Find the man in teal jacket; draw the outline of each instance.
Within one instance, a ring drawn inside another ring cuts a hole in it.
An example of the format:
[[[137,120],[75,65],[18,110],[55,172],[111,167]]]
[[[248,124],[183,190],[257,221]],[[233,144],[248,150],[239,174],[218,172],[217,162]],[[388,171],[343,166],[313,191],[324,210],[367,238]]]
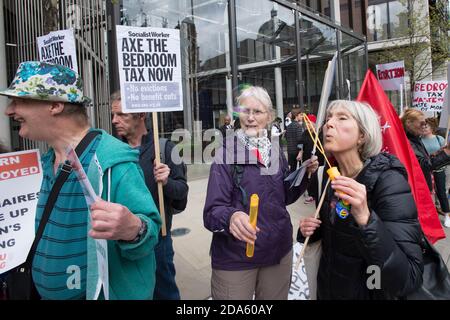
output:
[[[67,158],[65,150],[69,146],[75,148],[89,131],[98,131],[97,135],[79,157],[81,163],[98,198],[92,205],[88,206],[79,182],[72,171],[60,191],[34,256],[32,269],[33,279],[37,290],[42,299],[101,299],[106,297],[100,281],[102,271],[98,270],[96,245],[100,239],[107,239],[108,265],[108,295],[110,299],[151,299],[155,283],[155,265],[154,247],[157,243],[161,221],[155,204],[145,185],[142,172],[138,165],[138,152],[101,130],[96,130],[89,127],[85,104],[90,100],[82,95],[82,81],[75,72],[63,66],[39,62],[25,62],[20,64],[15,78],[9,88],[0,92],[13,100],[6,110],[6,114],[20,123],[20,135],[25,138],[46,142],[51,148],[42,158],[44,180],[42,184],[36,214],[36,228],[39,224],[51,189]]]

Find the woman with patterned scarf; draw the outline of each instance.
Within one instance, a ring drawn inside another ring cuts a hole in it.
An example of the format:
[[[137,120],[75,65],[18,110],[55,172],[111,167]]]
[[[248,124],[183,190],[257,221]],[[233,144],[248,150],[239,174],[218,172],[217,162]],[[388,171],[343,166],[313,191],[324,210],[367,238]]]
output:
[[[237,99],[239,106],[241,128],[225,140],[222,148],[216,151],[215,159],[211,167],[204,211],[204,226],[213,233],[211,248],[212,276],[211,281],[211,290],[213,299],[276,299],[287,299],[291,279],[293,231],[289,214],[285,207],[296,201],[305,190],[309,181],[306,173],[300,185],[290,188],[290,183],[283,181],[289,174],[287,161],[280,147],[278,139],[269,140],[267,129],[273,119],[273,110],[271,100],[265,88],[251,86],[244,89]],[[259,207],[256,228],[251,227],[249,216],[249,199],[252,194],[257,194],[259,198]],[[307,171],[312,173],[317,169],[318,163],[315,156],[313,160],[308,166]],[[246,244],[254,244],[254,253],[252,257],[246,257]]]

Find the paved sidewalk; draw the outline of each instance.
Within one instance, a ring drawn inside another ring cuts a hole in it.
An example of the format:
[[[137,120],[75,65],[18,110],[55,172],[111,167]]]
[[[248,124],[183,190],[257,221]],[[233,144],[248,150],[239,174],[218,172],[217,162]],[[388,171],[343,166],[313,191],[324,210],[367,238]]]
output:
[[[172,230],[183,228],[190,229],[188,234],[173,237],[175,254],[175,263],[177,274],[176,280],[181,292],[181,298],[185,300],[200,299],[206,299],[210,297],[210,280],[211,272],[209,252],[212,234],[203,227],[203,208],[205,200],[208,180],[206,170],[198,170],[195,175],[190,175],[189,178],[198,179],[189,182],[189,200],[185,212],[178,215],[174,216]],[[305,204],[303,195],[298,201],[288,207],[294,228],[294,238],[297,231],[298,221],[301,216],[313,215],[315,209],[314,204]],[[448,238],[439,241],[436,246],[441,253],[448,266],[450,266],[450,229],[444,228]],[[443,216],[439,216],[442,221]]]

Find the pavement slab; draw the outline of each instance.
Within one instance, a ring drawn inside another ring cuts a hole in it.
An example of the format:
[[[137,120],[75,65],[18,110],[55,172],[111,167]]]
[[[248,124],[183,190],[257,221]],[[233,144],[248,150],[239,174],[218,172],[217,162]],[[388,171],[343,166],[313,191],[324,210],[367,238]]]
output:
[[[183,228],[189,229],[189,233],[182,235],[173,237],[173,241],[175,254],[174,261],[177,273],[176,280],[180,290],[181,298],[185,300],[195,300],[208,299],[210,296],[210,285],[211,269],[209,252],[212,235],[203,225],[203,208],[205,201],[208,179],[209,166],[203,170],[196,168],[196,173],[191,175],[188,183],[189,187],[189,198],[186,210],[179,214],[174,216],[172,230]],[[304,204],[305,199],[303,195],[298,201],[288,207],[293,227],[293,235],[294,241],[297,232],[299,219],[304,216],[310,216],[314,214],[315,210],[314,204]],[[450,229],[444,228],[448,238],[441,240],[436,243],[436,247],[441,254],[450,269]],[[443,215],[439,218],[443,221]]]

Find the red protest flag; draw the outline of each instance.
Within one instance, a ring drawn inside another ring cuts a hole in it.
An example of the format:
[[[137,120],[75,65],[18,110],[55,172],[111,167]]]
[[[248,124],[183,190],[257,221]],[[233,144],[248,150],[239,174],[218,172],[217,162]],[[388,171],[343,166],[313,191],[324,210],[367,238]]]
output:
[[[360,91],[356,100],[362,102],[366,102],[370,104],[380,117],[380,122],[383,135],[383,151],[393,154],[397,156],[408,172],[408,181],[414,197],[418,213],[418,217],[423,231],[430,242],[434,243],[440,239],[445,238],[445,234],[441,224],[423,173],[417,159],[407,138],[400,120],[392,105],[378,81],[372,72],[368,70]]]

